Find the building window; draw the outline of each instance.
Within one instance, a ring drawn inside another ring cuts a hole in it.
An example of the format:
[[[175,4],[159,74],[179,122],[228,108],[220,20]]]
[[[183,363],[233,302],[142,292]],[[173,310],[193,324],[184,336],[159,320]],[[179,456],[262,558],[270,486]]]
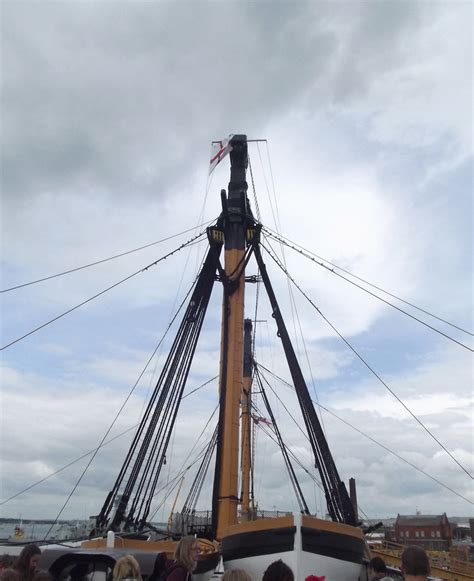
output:
[[[409,538],[409,531],[406,531],[405,533],[405,537],[408,538]]]
[[[435,535],[435,531],[432,530],[431,533],[431,537],[433,537],[434,539]]]
[[[441,535],[440,536],[440,531],[436,531],[436,535],[439,539]]]
[[[415,537],[418,538],[419,536],[419,532],[417,531],[415,531]]]
[[[421,531],[420,534],[423,539],[425,535],[424,531]]]

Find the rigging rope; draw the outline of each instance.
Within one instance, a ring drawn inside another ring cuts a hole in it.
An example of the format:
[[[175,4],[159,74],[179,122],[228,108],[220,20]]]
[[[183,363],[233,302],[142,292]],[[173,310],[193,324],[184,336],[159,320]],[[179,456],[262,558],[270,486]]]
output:
[[[333,330],[344,342],[364,365],[391,394],[430,436],[452,459],[472,480],[474,478],[469,472],[454,456],[432,433],[424,424],[392,390],[369,364],[336,328],[327,318],[308,296],[297,283],[277,258],[261,243],[261,246],[266,250],[269,255],[279,267],[286,275],[300,292]]]
[[[107,258],[98,260],[93,262],[58,273],[40,278],[36,280],[21,284],[8,288],[0,290],[0,294],[8,292],[39,283],[84,269],[103,263],[128,255],[153,246],[180,236],[184,234],[210,224],[216,220],[210,220],[176,234],[164,238],[118,254]]]
[[[93,452],[93,454],[90,460],[84,469],[53,523],[47,533],[45,539],[59,519],[62,513],[68,504],[70,499],[79,485],[96,456],[98,452],[103,446],[106,438],[112,429],[114,425],[147,369],[164,340],[167,334],[182,308],[187,298],[197,283],[197,278],[196,278],[168,325],[164,333],[137,379],[109,427],[102,438],[97,448]]]
[[[474,502],[464,496],[439,480],[426,472],[389,448],[377,440],[356,427],[336,414],[328,408],[316,402],[313,402],[323,410],[343,423],[389,453],[432,480],[438,484],[469,503],[474,505]],[[261,364],[257,364],[259,368],[263,369],[293,391],[295,390],[294,386]]]
[[[218,425],[216,424],[213,434],[210,440],[200,466],[199,466],[198,471],[183,506],[181,513],[183,517],[189,517],[190,513],[194,511],[202,489],[208,470],[212,456],[217,444],[218,429]]]
[[[196,241],[206,233],[203,231],[164,256],[122,279],[91,297],[85,300],[57,316],[7,344],[1,347],[0,351],[4,350],[49,325],[102,295],[112,289],[129,280],[135,276],[144,272],[150,268],[157,265],[161,261],[165,260],[177,252],[190,245]]]
[[[283,442],[282,437],[268,399],[261,379],[257,367],[255,367],[255,377],[259,386],[264,403],[271,420],[273,429],[279,444],[290,479],[292,485],[300,508],[300,511],[305,514],[310,514],[306,502],[289,457],[287,449]]]
[[[322,258],[298,245],[286,240],[279,234],[274,234],[269,228],[265,227],[263,229],[268,236],[290,248],[325,269],[367,293],[415,320],[466,348],[472,351],[474,350],[447,335],[393,304],[374,293],[343,276],[333,269],[336,268],[363,282],[368,285],[430,316],[473,337],[473,333],[432,313],[405,300],[390,292],[385,290],[338,266],[326,259]],[[316,260],[309,254],[311,254],[333,266],[334,268],[330,268],[325,264]]]
[[[289,455],[320,489],[324,492],[324,488],[322,484],[314,475],[303,463],[290,448],[283,443],[285,449]],[[257,427],[268,437],[276,444],[280,447],[280,444],[276,438],[270,433],[270,428],[265,426],[260,423],[256,423]]]
[[[292,318],[294,334],[296,341],[296,345],[298,352],[300,351],[298,337],[296,330],[295,317],[298,325],[308,368],[311,380],[311,384],[316,400],[319,400],[316,388],[316,384],[312,370],[305,341],[302,331],[301,324],[290,282],[288,280],[288,291],[290,299],[291,314]],[[273,206],[271,203],[270,194],[267,183],[265,181],[270,202],[273,216],[277,233],[282,236],[281,231],[282,229],[280,219],[280,214],[273,173],[269,146],[268,141],[265,141],[266,151],[273,195],[276,213],[273,212]],[[326,435],[324,419],[320,412],[320,421],[324,435]],[[286,267],[286,258],[283,244],[281,244],[282,259]],[[258,143],[256,148],[258,149],[263,171],[263,163]]]
[[[255,256],[259,266],[276,323],[292,378],[296,388],[296,392],[303,417],[309,435],[316,466],[318,468],[325,491],[328,510],[333,520],[356,526],[355,512],[344,483],[340,478],[308,390],[285,324],[260,251],[260,244],[255,239],[253,243]]]
[[[139,425],[139,423],[137,423],[122,432],[104,442],[102,445],[92,449],[73,460],[51,473],[4,500],[0,500],[0,506],[1,506],[18,497],[53,477],[83,459],[97,451],[99,449],[104,447],[128,433]],[[218,376],[210,379],[191,391],[183,395],[182,400],[193,394],[215,380]],[[141,378],[146,370],[146,366],[142,372],[141,371],[140,378]],[[158,347],[157,347],[151,357],[152,359]],[[135,389],[139,379],[132,388]],[[165,333],[166,334],[169,329],[168,327]],[[181,309],[181,305],[178,311]]]
[[[248,156],[248,161],[250,174],[251,178],[252,188],[255,204],[257,216],[257,219],[260,224],[261,220],[261,216],[257,198],[255,185],[252,167],[250,156]]]
[[[113,506],[113,501],[124,483],[125,487],[121,495],[121,502],[109,526],[113,529],[118,527],[126,517],[125,528],[131,526],[140,528],[144,525],[150,510],[150,506],[161,470],[181,399],[214,282],[217,263],[219,259],[220,245],[211,246],[173,344],[145,413],[112,490],[109,494],[98,518],[98,526],[106,526]],[[131,472],[125,483],[126,471],[131,467]],[[127,515],[124,514],[130,499],[131,503]]]

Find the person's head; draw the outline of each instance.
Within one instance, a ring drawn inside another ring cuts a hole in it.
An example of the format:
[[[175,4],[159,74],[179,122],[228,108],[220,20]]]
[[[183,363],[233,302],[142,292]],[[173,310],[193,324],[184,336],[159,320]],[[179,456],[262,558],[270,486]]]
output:
[[[227,570],[224,574],[222,578],[222,581],[252,581],[251,577],[244,570],[238,569],[234,569],[236,570]]]
[[[20,571],[26,574],[31,574],[38,566],[41,556],[41,551],[38,545],[32,543],[25,546],[22,550],[16,562],[15,568]]]
[[[262,578],[262,581],[294,581],[294,575],[291,569],[281,559],[270,564],[266,570]]]
[[[417,546],[409,546],[403,552],[401,558],[401,570],[404,575],[423,576],[428,576],[430,573],[430,566],[428,557],[425,551],[421,548]]]
[[[125,579],[129,580],[142,581],[140,570],[138,563],[134,557],[130,555],[126,555],[126,556],[119,558],[115,564],[113,571],[113,581],[121,581]]]
[[[150,581],[153,581],[159,578],[161,574],[165,571],[167,560],[166,553],[158,553],[155,559],[152,575],[149,578]]]
[[[377,557],[372,558],[369,563],[369,567],[373,572],[377,574],[380,573],[386,573],[387,569],[385,563],[381,557],[375,556]]]
[[[12,567],[14,563],[14,558],[8,554],[4,554],[0,556],[0,572],[5,569],[8,569]]]
[[[70,581],[82,581],[88,574],[90,569],[89,564],[84,562],[85,563],[79,563],[74,566],[69,573]]]
[[[188,536],[182,538],[178,543],[174,554],[174,558],[176,562],[183,566],[186,570],[190,572],[194,570],[197,564],[197,559],[200,551],[198,541],[194,537]]]

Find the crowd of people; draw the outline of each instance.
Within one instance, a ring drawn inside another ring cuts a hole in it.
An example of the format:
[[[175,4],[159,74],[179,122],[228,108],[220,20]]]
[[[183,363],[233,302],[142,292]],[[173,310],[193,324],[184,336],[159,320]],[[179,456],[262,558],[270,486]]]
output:
[[[148,581],[192,581],[192,574],[198,563],[198,556],[200,551],[198,541],[193,537],[184,537],[177,545],[174,555],[174,559],[168,559],[162,554],[158,555],[152,574],[148,577]],[[0,581],[53,581],[51,574],[47,571],[39,568],[41,549],[35,544],[30,544],[25,546],[16,560],[7,555],[0,556]],[[430,566],[428,556],[422,548],[415,546],[405,548],[401,557],[401,572],[405,581],[426,581],[430,573]],[[138,561],[130,554],[117,559],[112,575],[112,581],[143,581]],[[265,571],[261,581],[295,581],[294,573],[289,566],[280,559],[271,563]],[[369,581],[394,581],[388,574],[386,565],[381,557],[374,557],[369,563]],[[255,581],[246,571],[239,569],[225,571],[222,577],[222,581]],[[325,581],[325,576],[309,575],[304,581]]]
[[[8,555],[3,555],[0,560],[0,581],[52,581],[52,577],[48,571],[39,568],[39,563],[41,555],[41,551],[38,545],[32,543],[25,546],[16,560]]]

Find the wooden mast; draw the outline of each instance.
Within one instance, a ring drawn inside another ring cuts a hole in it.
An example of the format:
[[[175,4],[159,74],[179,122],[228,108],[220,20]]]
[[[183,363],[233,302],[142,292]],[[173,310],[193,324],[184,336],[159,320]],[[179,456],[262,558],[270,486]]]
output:
[[[213,503],[213,510],[217,510],[217,539],[221,539],[226,528],[237,522],[239,453],[239,425],[240,403],[243,380],[243,346],[244,292],[245,274],[244,265],[246,241],[246,227],[248,219],[246,169],[248,164],[246,135],[236,135],[232,138],[230,151],[231,171],[227,200],[223,191],[223,206],[225,249],[225,272],[220,370],[221,369],[220,389],[221,393],[220,438],[216,462],[220,463],[217,503]]]
[[[241,521],[251,520],[250,492],[251,452],[251,396],[252,374],[252,322],[249,318],[244,320],[244,342],[243,375],[243,383],[241,413],[241,467],[242,485],[241,508]]]

